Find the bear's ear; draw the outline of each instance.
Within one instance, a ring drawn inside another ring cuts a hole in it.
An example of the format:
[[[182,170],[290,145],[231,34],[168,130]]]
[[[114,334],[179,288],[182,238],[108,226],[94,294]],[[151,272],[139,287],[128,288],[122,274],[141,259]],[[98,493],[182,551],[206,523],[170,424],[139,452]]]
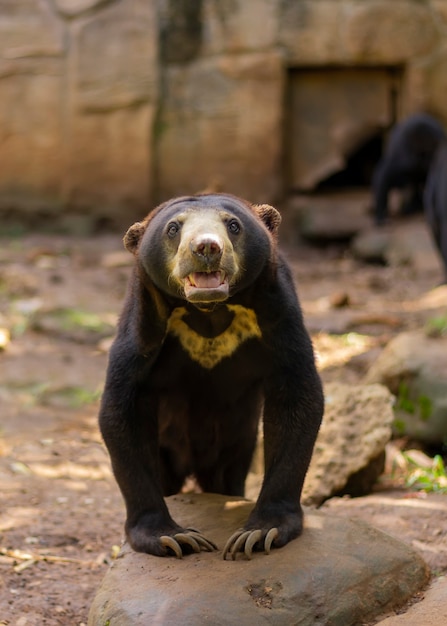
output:
[[[123,239],[124,246],[131,253],[135,254],[139,243],[145,231],[146,227],[146,222],[137,222],[131,226],[126,233]]]
[[[281,220],[282,219],[280,214],[275,208],[271,206],[266,204],[260,205],[254,205],[254,209],[256,213],[264,223],[272,234],[272,235],[276,237]]]

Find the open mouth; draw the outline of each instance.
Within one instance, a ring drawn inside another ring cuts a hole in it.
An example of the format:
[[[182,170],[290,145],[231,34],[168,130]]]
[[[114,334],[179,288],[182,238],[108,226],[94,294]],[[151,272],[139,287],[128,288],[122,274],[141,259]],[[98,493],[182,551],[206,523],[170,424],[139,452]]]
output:
[[[215,302],[224,300],[228,298],[229,286],[228,279],[224,272],[220,270],[213,272],[194,272],[185,277],[184,288],[186,298],[193,302]]]

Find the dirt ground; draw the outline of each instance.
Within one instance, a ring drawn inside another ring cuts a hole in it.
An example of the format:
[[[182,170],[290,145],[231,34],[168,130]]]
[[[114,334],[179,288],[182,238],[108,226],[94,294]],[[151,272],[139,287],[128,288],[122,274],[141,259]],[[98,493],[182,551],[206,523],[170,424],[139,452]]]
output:
[[[124,509],[119,491],[111,475],[108,457],[99,435],[96,420],[99,399],[107,361],[107,351],[123,297],[131,259],[122,249],[120,236],[111,235],[84,239],[66,236],[30,235],[1,238],[0,245],[0,327],[11,333],[0,332],[0,407],[0,625],[29,626],[86,625],[89,607],[96,590],[123,537]],[[366,265],[353,259],[344,245],[318,248],[303,244],[287,252],[292,263],[308,327],[312,333],[323,379],[358,383],[374,358],[395,334],[407,329],[420,328],[443,307],[427,294],[438,284],[441,276],[437,262],[421,268],[409,266],[389,267]],[[416,494],[402,487],[400,477],[391,474],[390,464],[376,494],[359,500],[335,499],[325,506],[338,515],[359,516],[413,544],[426,557],[436,575],[447,571],[447,496]],[[412,220],[411,229],[424,231],[423,220]]]

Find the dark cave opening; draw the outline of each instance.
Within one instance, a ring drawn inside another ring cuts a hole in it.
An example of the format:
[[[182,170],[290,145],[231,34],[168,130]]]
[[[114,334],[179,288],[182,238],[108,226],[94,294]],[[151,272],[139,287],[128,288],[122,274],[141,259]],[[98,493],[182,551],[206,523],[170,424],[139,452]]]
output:
[[[373,175],[376,166],[382,156],[385,143],[385,130],[380,130],[367,140],[363,142],[348,155],[344,169],[341,170],[321,180],[316,186],[314,191],[319,192],[324,191],[337,190],[345,188],[370,188]]]

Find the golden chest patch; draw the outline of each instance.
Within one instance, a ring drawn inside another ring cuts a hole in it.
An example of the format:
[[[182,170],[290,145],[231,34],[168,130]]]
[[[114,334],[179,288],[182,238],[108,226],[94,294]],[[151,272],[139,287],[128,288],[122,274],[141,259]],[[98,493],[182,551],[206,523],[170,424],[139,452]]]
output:
[[[240,305],[227,305],[229,310],[235,315],[225,331],[213,338],[203,337],[190,327],[183,319],[187,312],[184,307],[175,308],[169,319],[167,328],[168,332],[178,338],[182,346],[192,359],[207,369],[211,369],[224,358],[232,355],[242,343],[251,338],[258,338],[262,337],[255,312]]]

